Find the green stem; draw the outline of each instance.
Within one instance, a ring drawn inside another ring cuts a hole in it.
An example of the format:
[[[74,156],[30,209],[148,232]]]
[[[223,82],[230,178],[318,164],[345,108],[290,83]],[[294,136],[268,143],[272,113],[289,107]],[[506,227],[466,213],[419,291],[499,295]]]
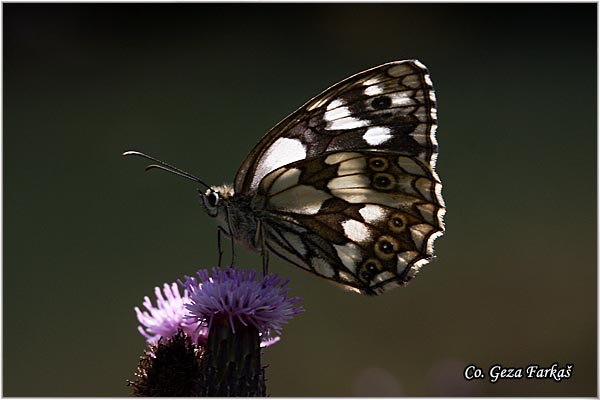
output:
[[[199,396],[227,396],[260,397],[266,396],[266,391],[264,375],[264,369],[261,365],[261,357],[259,332],[254,326],[245,326],[235,321],[235,334],[231,328],[228,320],[222,319],[214,319],[210,329],[204,355],[201,364],[203,380],[199,389]]]

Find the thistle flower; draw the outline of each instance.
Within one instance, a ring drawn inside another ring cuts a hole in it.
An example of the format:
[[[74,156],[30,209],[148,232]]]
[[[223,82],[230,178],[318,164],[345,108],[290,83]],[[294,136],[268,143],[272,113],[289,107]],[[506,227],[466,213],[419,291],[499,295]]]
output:
[[[230,267],[223,271],[217,268],[213,268],[211,278],[207,270],[201,270],[197,272],[200,282],[196,278],[187,276],[185,282],[179,281],[189,294],[190,301],[184,305],[189,312],[189,316],[204,326],[211,327],[215,319],[226,319],[233,333],[238,325],[255,327],[263,337],[267,339],[271,337],[271,330],[280,334],[282,329],[281,325],[291,319],[293,315],[300,313],[304,309],[294,304],[300,301],[299,297],[288,298],[288,289],[284,289],[289,280],[283,281],[276,273],[256,280],[257,274],[255,270],[238,270]]]
[[[190,301],[187,289],[183,291],[183,297],[180,293],[177,283],[168,284],[164,283],[162,291],[159,287],[155,287],[156,308],[152,303],[149,297],[145,295],[143,305],[147,311],[141,311],[139,307],[134,308],[138,320],[142,325],[138,326],[138,330],[147,340],[150,345],[156,345],[161,337],[167,339],[176,335],[179,329],[183,331],[193,343],[204,343],[208,332],[207,328],[201,327],[197,319],[187,316],[187,311],[184,305]]]
[[[184,288],[182,296],[176,284],[164,284],[163,289],[155,288],[156,306],[146,296],[143,303],[146,312],[135,306],[137,317],[142,325],[138,327],[139,332],[148,340],[149,346],[141,360],[136,373],[138,380],[129,382],[137,396],[266,396],[264,368],[261,364],[261,348],[277,342],[280,338],[271,333],[281,333],[282,325],[304,310],[297,304],[301,299],[288,297],[287,282],[274,274],[257,278],[256,271],[244,271],[228,268],[223,271],[217,268],[212,268],[212,278],[207,270],[197,271],[198,278],[185,276],[185,281],[178,281]]]
[[[293,315],[304,311],[301,307],[295,304],[301,299],[288,297],[288,290],[284,288],[287,283],[275,274],[264,276],[258,279],[255,271],[251,270],[244,271],[228,268],[224,271],[213,267],[212,278],[206,269],[197,272],[198,279],[186,275],[185,282],[179,281],[190,294],[190,302],[185,304],[190,316],[203,326],[208,326],[209,331],[207,342],[200,367],[202,371],[199,396],[266,396],[264,372],[260,359],[260,342],[276,341],[280,338],[271,338],[271,331],[281,333],[281,325],[289,321]]]

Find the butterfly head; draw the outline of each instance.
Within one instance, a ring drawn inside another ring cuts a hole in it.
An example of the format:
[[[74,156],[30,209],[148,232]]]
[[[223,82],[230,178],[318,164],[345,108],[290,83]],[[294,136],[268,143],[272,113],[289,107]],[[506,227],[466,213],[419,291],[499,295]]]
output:
[[[234,189],[229,185],[222,185],[220,186],[215,186],[208,188],[204,193],[199,188],[199,193],[202,200],[203,205],[206,210],[208,215],[212,217],[216,217],[219,215],[219,211],[228,205],[230,199],[234,193]]]

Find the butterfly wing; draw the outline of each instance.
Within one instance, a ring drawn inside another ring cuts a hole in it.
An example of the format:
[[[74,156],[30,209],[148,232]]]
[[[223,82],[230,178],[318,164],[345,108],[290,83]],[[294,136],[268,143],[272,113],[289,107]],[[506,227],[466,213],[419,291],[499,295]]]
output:
[[[370,150],[332,152],[295,162],[272,171],[262,179],[252,204],[262,221],[267,245],[273,252],[306,270],[367,294],[376,294],[409,281],[433,255],[433,242],[444,231],[443,216],[445,210],[441,192],[441,183],[427,162],[417,157],[409,157],[396,152]]]
[[[326,152],[366,149],[391,150],[403,155],[416,158],[426,163],[434,171],[437,148],[435,133],[437,119],[433,86],[426,67],[417,60],[404,60],[385,64],[359,73],[340,82],[321,93],[282,121],[267,133],[249,154],[237,173],[234,186],[236,193],[249,194],[256,192],[262,179],[269,173],[292,162],[317,156]]]

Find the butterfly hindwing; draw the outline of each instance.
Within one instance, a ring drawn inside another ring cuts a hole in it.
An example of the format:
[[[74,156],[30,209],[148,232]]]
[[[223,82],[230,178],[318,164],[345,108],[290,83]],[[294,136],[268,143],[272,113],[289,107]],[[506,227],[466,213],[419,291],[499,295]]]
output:
[[[276,170],[264,177],[253,200],[253,209],[260,210],[268,246],[278,255],[307,270],[365,293],[373,294],[409,281],[433,255],[433,242],[443,231],[444,204],[441,195],[441,184],[426,162],[389,151],[362,150],[349,152],[332,152],[292,163]]]
[[[362,149],[391,150],[406,156],[420,159],[433,169],[437,152],[435,133],[437,121],[434,91],[426,67],[415,59],[389,63],[364,71],[346,79],[324,91],[281,122],[265,135],[248,156],[237,173],[235,181],[235,193],[254,193],[265,176],[278,168],[296,161],[314,157],[327,152],[358,150]]]

